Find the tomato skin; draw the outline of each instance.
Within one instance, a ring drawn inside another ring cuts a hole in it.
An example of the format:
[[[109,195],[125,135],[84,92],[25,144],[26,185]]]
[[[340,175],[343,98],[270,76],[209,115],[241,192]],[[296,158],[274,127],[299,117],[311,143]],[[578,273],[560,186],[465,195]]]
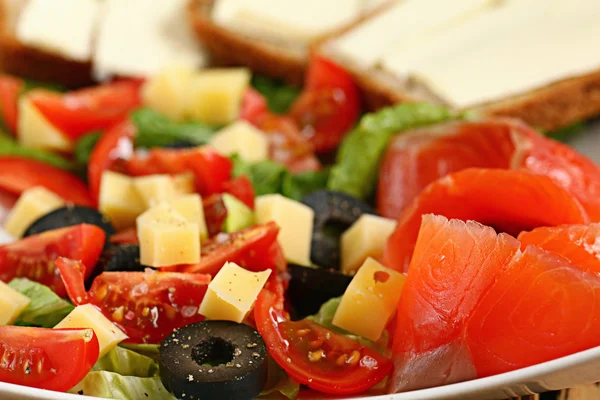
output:
[[[100,139],[93,148],[88,165],[88,182],[93,199],[96,203],[99,197],[101,178],[104,171],[108,170],[123,156],[129,156],[133,151],[133,138],[135,137],[137,129],[133,122],[126,120],[115,125],[103,133]]]
[[[228,181],[223,184],[223,191],[232,195],[249,207],[249,208],[254,209],[254,197],[255,199],[254,189],[250,180],[245,176],[241,176],[235,178]]]
[[[0,326],[0,358],[9,362],[0,363],[0,381],[15,384],[43,389],[58,391],[65,391],[76,385],[91,369],[98,359],[99,355],[99,343],[93,329],[54,329],[12,326]]]
[[[269,353],[278,364],[296,381],[320,392],[343,395],[358,394],[372,387],[388,375],[392,369],[392,361],[369,348],[343,335],[334,332],[308,320],[290,322],[274,305],[277,300],[275,295],[268,290],[263,290],[259,295],[254,308],[254,316],[258,330],[267,345]],[[314,359],[320,350],[324,351],[324,356],[318,359]]]
[[[122,80],[66,93],[60,93],[43,90],[36,90],[29,93],[29,97],[36,108],[56,127],[71,140],[75,141],[89,131],[107,129],[124,118],[135,108],[141,105],[140,88],[143,82],[139,80]]]
[[[93,203],[92,199],[84,182],[77,177],[63,170],[38,161],[19,157],[7,156],[2,156],[0,159],[0,189],[19,195],[26,190],[36,186],[42,186],[62,197],[65,201],[84,206],[91,206]]]
[[[205,274],[168,273],[149,270],[145,272],[104,272],[96,277],[89,291],[85,293],[82,271],[83,267],[80,262],[59,257],[57,264],[72,302],[76,304],[91,303],[129,336],[128,342],[137,343],[159,343],[175,329],[204,320],[203,316],[197,313],[205,294],[211,277]]]
[[[110,243],[115,244],[138,244],[139,241],[136,228],[128,228],[113,235],[109,238]]]
[[[323,57],[316,57],[311,60],[308,70],[304,91],[292,106],[289,114],[301,129],[302,135],[314,145],[317,153],[325,153],[336,149],[344,137],[351,129],[359,118],[361,108],[359,91],[350,74],[338,65]]]
[[[21,79],[7,75],[2,74],[0,77],[0,114],[5,125],[13,135],[17,132],[18,111],[18,103],[19,97],[24,87],[24,83]]]
[[[206,198],[203,198],[203,209],[209,237],[213,237],[222,231],[223,225],[227,216],[227,210],[221,194],[214,194]]]
[[[262,94],[253,88],[249,88],[245,93],[242,99],[242,103],[240,113],[240,118],[247,121],[251,123],[255,123],[260,117],[269,111],[268,105],[266,100]]]
[[[89,276],[97,262],[105,243],[105,234],[102,229],[94,225],[81,224],[74,226],[53,230],[30,236],[12,243],[0,246],[0,280],[7,282],[16,277],[24,277],[48,286],[60,296],[65,296],[66,292],[63,283],[54,263],[57,257],[68,257],[81,260],[85,267],[84,276]]]

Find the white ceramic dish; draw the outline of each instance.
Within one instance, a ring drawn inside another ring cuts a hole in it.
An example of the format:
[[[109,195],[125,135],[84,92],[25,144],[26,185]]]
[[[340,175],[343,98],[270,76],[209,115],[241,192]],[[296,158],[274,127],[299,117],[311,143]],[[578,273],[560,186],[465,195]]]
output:
[[[392,395],[371,396],[362,399],[375,400],[439,400],[443,399],[478,400],[501,399],[589,384],[600,381],[600,346],[582,352],[526,368],[486,378],[428,389]],[[97,399],[91,397],[54,392],[36,389],[15,385],[0,383],[0,400],[84,400]],[[570,143],[580,151],[600,163],[600,120],[590,125],[589,131],[574,138]],[[308,395],[307,398],[322,398],[322,396],[316,396]]]

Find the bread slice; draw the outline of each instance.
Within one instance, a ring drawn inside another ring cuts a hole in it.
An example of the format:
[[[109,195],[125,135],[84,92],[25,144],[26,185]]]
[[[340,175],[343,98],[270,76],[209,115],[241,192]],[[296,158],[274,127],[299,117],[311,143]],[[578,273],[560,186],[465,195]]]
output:
[[[94,84],[91,62],[81,62],[64,58],[58,55],[25,45],[18,40],[15,35],[15,26],[21,9],[26,4],[26,0],[0,0],[0,71],[39,81],[56,83],[69,88],[75,88]]]

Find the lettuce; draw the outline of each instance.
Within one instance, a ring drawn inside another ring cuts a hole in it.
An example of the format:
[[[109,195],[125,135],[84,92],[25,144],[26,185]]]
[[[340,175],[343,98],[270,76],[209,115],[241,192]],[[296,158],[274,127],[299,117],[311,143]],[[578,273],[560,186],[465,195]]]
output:
[[[58,296],[48,287],[36,282],[31,281],[25,278],[14,278],[8,285],[22,294],[30,298],[31,301],[27,308],[21,313],[15,325],[37,326],[50,328],[55,326],[59,322],[75,308],[72,305]]]
[[[274,113],[283,114],[287,112],[300,93],[301,89],[296,86],[292,86],[284,82],[278,81],[268,77],[259,75],[255,75],[252,80],[253,87],[264,96],[268,104],[269,109]]]
[[[269,356],[268,359],[268,374],[267,381],[262,391],[258,397],[260,399],[271,399],[286,398],[291,400],[295,399],[298,395],[300,387],[298,383],[288,376],[286,372]]]
[[[103,133],[99,131],[94,131],[89,133],[88,133],[78,139],[75,145],[74,152],[74,157],[78,164],[85,166],[87,165],[91,156],[93,149],[96,144],[100,139]]]
[[[92,369],[92,371],[105,371],[117,373],[125,376],[148,377],[158,376],[158,364],[151,358],[143,355],[131,350],[117,346],[97,362]]]
[[[61,169],[70,170],[74,167],[73,163],[62,157],[52,153],[43,150],[26,147],[23,146],[4,134],[0,134],[0,156],[14,156],[31,159],[45,163]]]
[[[175,398],[164,387],[159,377],[146,377],[124,376],[113,372],[105,371],[92,371],[78,384],[69,391],[69,393],[120,400],[137,400],[141,399],[164,400],[174,400]]]

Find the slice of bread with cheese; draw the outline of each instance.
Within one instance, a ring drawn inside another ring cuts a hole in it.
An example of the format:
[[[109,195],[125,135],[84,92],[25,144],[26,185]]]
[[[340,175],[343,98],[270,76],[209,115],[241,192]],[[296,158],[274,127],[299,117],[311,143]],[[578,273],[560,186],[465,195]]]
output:
[[[199,39],[210,54],[214,63],[222,65],[241,65],[250,67],[255,72],[285,80],[291,83],[298,84],[302,82],[310,53],[314,46],[323,41],[347,31],[364,19],[379,12],[386,7],[389,0],[337,0],[333,1],[313,0],[292,1],[270,0],[191,0],[189,6],[189,19]]]
[[[180,65],[192,68],[203,66],[208,62],[187,21],[187,0],[0,0],[0,70],[32,79],[57,83],[70,87],[82,86],[113,77],[148,77],[170,65]]]

